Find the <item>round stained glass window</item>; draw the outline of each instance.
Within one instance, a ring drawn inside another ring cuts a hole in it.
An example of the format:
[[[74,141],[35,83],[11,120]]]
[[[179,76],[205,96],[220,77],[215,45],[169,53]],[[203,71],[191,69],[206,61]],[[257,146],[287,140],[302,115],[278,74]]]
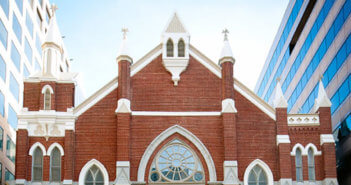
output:
[[[152,164],[150,174],[150,178],[151,182],[204,182],[204,174],[202,166],[200,161],[194,152],[187,146],[180,141],[176,139],[171,142],[162,149],[156,156]]]

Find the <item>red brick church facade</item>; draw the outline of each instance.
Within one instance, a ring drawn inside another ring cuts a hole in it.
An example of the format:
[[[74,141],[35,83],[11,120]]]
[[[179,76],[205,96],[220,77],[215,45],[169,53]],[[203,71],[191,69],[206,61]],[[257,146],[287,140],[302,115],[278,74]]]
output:
[[[74,73],[59,73],[55,67],[61,53],[61,39],[53,16],[47,38],[43,46],[44,70],[25,80],[23,109],[19,117],[17,136],[15,184],[115,184],[119,185],[136,184],[183,184],[264,185],[280,184],[285,185],[310,183],[317,184],[336,185],[336,174],[334,142],[331,132],[330,101],[324,95],[325,91],[321,85],[314,114],[294,115],[287,114],[287,103],[278,87],[273,107],[267,104],[232,76],[235,62],[227,37],[225,40],[219,63],[215,64],[189,43],[190,36],[175,13],[166,27],[162,42],[138,61],[134,62],[128,52],[127,38],[123,39],[122,48],[117,58],[118,68],[118,75],[81,104],[74,106],[75,92]]]

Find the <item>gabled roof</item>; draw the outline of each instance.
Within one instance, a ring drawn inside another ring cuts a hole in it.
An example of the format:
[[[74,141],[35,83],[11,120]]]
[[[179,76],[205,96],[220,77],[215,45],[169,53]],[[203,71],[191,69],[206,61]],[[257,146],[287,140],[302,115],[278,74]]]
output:
[[[275,115],[275,111],[272,107],[259,97],[252,91],[244,85],[241,82],[234,78],[234,86],[235,90],[241,94],[261,110],[274,120],[276,119]],[[74,109],[74,114],[78,116],[80,115],[102,99],[104,97],[114,90],[118,85],[117,77],[116,77],[104,86],[82,103]],[[162,44],[159,44],[153,49],[143,57],[134,63],[131,67],[131,76],[133,76],[141,70],[151,62],[162,53]],[[189,50],[189,54],[193,57],[213,73],[218,77],[221,78],[221,68],[207,57],[195,48],[194,46],[190,45]]]
[[[171,18],[166,27],[164,31],[164,32],[169,33],[188,33],[184,25],[181,21],[178,15],[176,14],[178,13],[174,13],[173,17]]]

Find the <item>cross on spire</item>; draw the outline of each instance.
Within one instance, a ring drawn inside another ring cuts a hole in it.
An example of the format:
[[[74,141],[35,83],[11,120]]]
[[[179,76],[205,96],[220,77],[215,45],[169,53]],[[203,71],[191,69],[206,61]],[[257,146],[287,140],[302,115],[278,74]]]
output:
[[[126,39],[127,33],[128,32],[129,32],[128,28],[122,28],[122,30],[121,30],[123,33],[123,39]]]
[[[279,77],[277,77],[276,81],[277,79],[277,82],[280,82],[281,78]]]
[[[56,4],[52,4],[51,6],[52,14],[55,15],[56,11],[58,8]]]
[[[224,35],[224,39],[225,41],[228,40],[228,33],[229,33],[228,29],[225,28],[222,32]]]

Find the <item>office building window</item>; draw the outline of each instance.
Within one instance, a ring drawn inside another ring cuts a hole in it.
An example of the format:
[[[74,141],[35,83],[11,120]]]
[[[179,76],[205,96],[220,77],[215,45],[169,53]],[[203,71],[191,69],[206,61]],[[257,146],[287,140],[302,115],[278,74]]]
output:
[[[4,60],[0,54],[0,77],[3,81],[3,82],[7,81],[5,80],[6,78],[6,64]]]
[[[46,9],[46,20],[49,25],[50,16],[51,18],[49,11],[47,7]]]
[[[0,114],[3,118],[4,116],[5,102],[4,96],[2,92],[0,90]]]
[[[16,67],[16,68],[18,71],[19,72],[20,72],[20,68],[21,58],[20,54],[17,48],[12,41],[11,44],[12,42],[11,47],[11,57],[12,61]]]
[[[22,39],[22,29],[17,17],[14,13],[13,16],[13,29],[18,40],[21,45]]]
[[[36,37],[36,46],[37,50],[41,56],[42,52],[41,44],[42,46],[42,44],[40,40],[40,38],[37,32]]]
[[[18,121],[16,112],[14,110],[10,104],[8,107],[9,111],[8,109],[8,122],[12,128],[16,129],[17,127],[17,121]]]
[[[0,149],[2,152],[3,148],[3,135],[4,131],[2,127],[0,125]],[[1,181],[0,180],[0,182],[1,182]]]
[[[26,37],[25,42],[25,53],[27,58],[30,64],[31,62],[32,64],[32,58],[33,52],[28,40],[27,39]]]
[[[0,182],[2,182],[2,163],[0,163]]]
[[[29,34],[30,32],[31,37],[33,37],[33,23],[27,11],[26,18],[26,24]]]
[[[14,175],[7,169],[5,169],[5,181],[7,184],[11,184],[11,181],[14,181],[15,179]]]
[[[35,71],[40,71],[41,69],[41,67],[39,62],[36,58],[35,61]]]
[[[7,141],[6,152],[7,157],[14,163],[15,161],[15,152],[16,148],[15,144],[8,135],[7,137]]]
[[[30,74],[28,68],[27,69],[26,65],[24,65],[23,72],[23,76],[26,78],[28,78]]]
[[[1,19],[0,20],[0,40],[2,44],[6,49],[7,47],[7,43],[8,33],[6,28]]]
[[[16,3],[18,8],[22,15],[23,13],[23,0],[15,0]]]
[[[16,100],[19,102],[19,85],[17,81],[11,72],[10,77],[10,91]]]
[[[9,13],[9,0],[0,0],[0,5],[4,12],[8,19]]]

